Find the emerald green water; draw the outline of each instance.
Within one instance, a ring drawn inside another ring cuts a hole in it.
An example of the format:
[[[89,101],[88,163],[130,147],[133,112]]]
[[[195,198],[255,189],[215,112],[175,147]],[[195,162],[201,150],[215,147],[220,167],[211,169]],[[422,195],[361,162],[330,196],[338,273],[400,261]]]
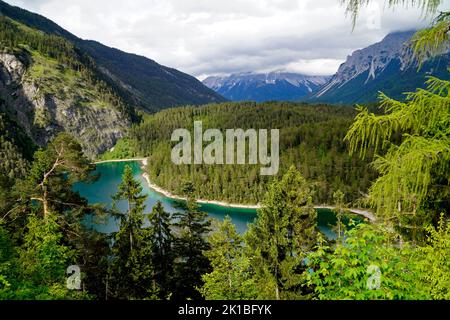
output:
[[[140,167],[140,162],[134,161],[130,162],[115,162],[98,164],[95,173],[100,174],[100,178],[96,182],[88,184],[84,183],[79,183],[74,186],[74,190],[79,192],[81,196],[85,197],[91,204],[98,203],[103,204],[110,208],[112,204],[111,196],[117,192],[125,166],[129,165],[132,167],[135,179],[141,182],[143,189],[143,193],[148,195],[146,203],[146,212],[150,212],[157,201],[161,201],[166,211],[170,213],[173,213],[182,211],[179,201],[166,197],[150,188],[142,176],[142,171]],[[256,216],[256,210],[252,209],[233,208],[211,204],[201,204],[200,209],[208,213],[210,217],[222,220],[226,215],[230,216],[239,233],[244,233],[247,229],[247,224],[253,222]],[[331,230],[332,226],[336,224],[336,218],[332,211],[327,209],[320,209],[318,212],[318,227],[328,238],[335,238],[335,233]],[[96,230],[106,233],[114,232],[118,230],[118,223],[113,217],[106,217],[104,221],[94,220],[90,219],[88,223],[94,226]],[[125,203],[117,203],[118,210],[125,210]]]

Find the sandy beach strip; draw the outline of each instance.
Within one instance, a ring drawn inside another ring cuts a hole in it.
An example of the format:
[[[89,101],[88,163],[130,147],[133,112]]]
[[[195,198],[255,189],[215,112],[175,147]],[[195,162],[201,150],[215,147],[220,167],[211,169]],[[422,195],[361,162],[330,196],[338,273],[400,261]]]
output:
[[[111,163],[116,162],[124,162],[139,161],[143,163],[145,165],[147,165],[147,158],[131,158],[127,159],[119,159],[103,160],[97,161],[92,163],[95,164]]]

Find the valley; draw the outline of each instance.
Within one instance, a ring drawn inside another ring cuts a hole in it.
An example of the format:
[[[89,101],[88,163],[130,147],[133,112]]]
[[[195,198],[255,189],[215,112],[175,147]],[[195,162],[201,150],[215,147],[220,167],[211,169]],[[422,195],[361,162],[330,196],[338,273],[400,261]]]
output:
[[[80,300],[72,307],[85,313],[86,300],[131,311],[141,305],[153,312],[162,306],[168,317],[180,301],[186,301],[184,314],[190,304],[203,303],[209,317],[213,300],[226,301],[270,301],[276,314],[290,306],[302,311],[305,301],[378,300],[450,300],[450,8],[445,1],[388,1],[384,12],[373,0],[237,1],[226,2],[182,0],[140,1],[54,1],[0,0],[0,308],[9,300],[34,301],[27,308],[47,300]],[[349,307],[334,301],[333,316],[339,314],[338,306]],[[128,308],[119,301],[136,301]],[[294,301],[282,305],[279,300]]]

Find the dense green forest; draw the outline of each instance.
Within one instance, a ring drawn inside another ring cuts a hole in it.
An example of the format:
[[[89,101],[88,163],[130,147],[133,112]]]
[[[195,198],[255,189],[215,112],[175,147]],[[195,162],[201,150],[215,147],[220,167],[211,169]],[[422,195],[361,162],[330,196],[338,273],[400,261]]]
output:
[[[21,130],[20,126],[7,115],[0,112],[0,174],[12,179],[16,177],[22,177],[26,174],[28,165],[36,148],[30,138]]]
[[[192,181],[196,190],[196,197],[213,200],[224,200],[235,203],[255,204],[261,201],[273,177],[261,176],[259,172],[260,165],[174,165],[171,160],[171,148],[176,143],[171,142],[171,134],[175,129],[186,128],[192,131],[194,121],[203,121],[203,129],[216,128],[223,132],[227,129],[280,129],[280,167],[279,176],[283,175],[291,165],[295,165],[312,185],[315,203],[331,203],[333,191],[340,189],[346,194],[346,202],[354,201],[363,196],[375,174],[366,161],[348,154],[347,145],[343,140],[356,114],[354,108],[319,105],[309,105],[283,102],[261,103],[243,102],[241,103],[227,103],[197,107],[186,107],[167,110],[145,117],[142,123],[132,128],[126,140],[119,142],[114,152],[105,155],[105,158],[139,156],[149,157],[148,171],[152,182],[175,193],[179,193],[179,181]]]

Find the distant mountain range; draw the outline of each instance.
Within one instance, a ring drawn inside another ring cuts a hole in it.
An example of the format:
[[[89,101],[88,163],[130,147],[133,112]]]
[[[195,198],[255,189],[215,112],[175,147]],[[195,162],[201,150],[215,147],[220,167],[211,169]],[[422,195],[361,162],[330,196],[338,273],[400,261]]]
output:
[[[164,108],[190,104],[191,105],[199,105],[209,103],[227,101],[223,97],[206,87],[194,77],[169,67],[163,66],[152,60],[145,57],[124,52],[104,45],[95,41],[81,39],[61,27],[52,21],[42,16],[0,1],[0,14],[50,35],[60,36],[73,43],[80,50],[91,57],[95,62],[105,81],[129,104],[145,111],[153,112]]]
[[[296,101],[310,95],[316,91],[331,78],[328,76],[311,76],[294,73],[281,72],[259,73],[253,73],[252,72],[235,74],[224,77],[218,77],[214,76],[206,78],[203,83],[207,86],[228,99],[235,101],[239,101],[252,100],[257,102],[261,102],[273,100]]]
[[[353,52],[339,68],[336,74],[332,76],[307,76],[300,74],[281,72],[273,72],[265,74],[251,73],[244,73],[223,77],[210,77],[202,81],[205,85],[232,101],[253,100],[258,102],[276,100],[318,102],[341,104],[365,103],[377,101],[380,91],[395,99],[405,99],[404,93],[413,91],[417,88],[423,87],[427,76],[433,75],[443,79],[448,78],[448,68],[450,68],[450,56],[448,52],[427,61],[419,69],[408,43],[415,31],[389,33],[383,40],[366,48]]]
[[[337,73],[326,84],[310,97],[308,101],[315,101],[331,103],[347,104],[372,102],[377,100],[381,91],[392,98],[399,99],[405,99],[404,92],[411,92],[418,88],[423,87],[427,76],[433,75],[444,79],[448,77],[448,68],[450,68],[450,56],[448,52],[433,59],[426,61],[419,70],[417,62],[413,57],[413,53],[408,43],[415,31],[389,33],[382,41],[360,50],[353,52],[339,68]]]

